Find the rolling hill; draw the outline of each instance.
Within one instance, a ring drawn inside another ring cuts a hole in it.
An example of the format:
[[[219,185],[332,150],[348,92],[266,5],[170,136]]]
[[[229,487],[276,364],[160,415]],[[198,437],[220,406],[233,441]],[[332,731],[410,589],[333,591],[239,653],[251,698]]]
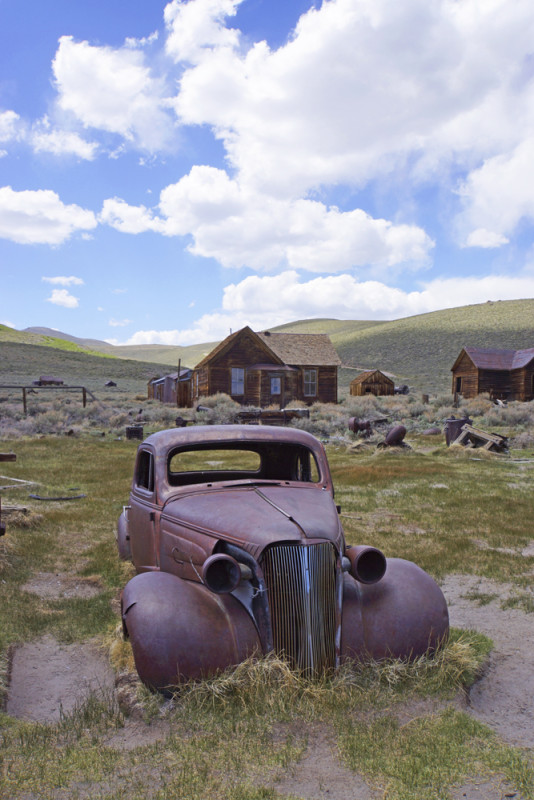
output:
[[[326,319],[300,320],[270,329],[275,332],[328,333],[343,363],[340,373],[340,391],[346,392],[351,379],[361,370],[377,368],[391,375],[397,384],[406,383],[415,391],[431,394],[451,391],[451,367],[463,346],[521,349],[534,346],[534,299],[492,302],[449,309],[385,322]],[[120,374],[129,375],[141,385],[154,375],[176,370],[179,359],[183,366],[193,366],[218,343],[213,342],[184,347],[159,345],[115,346],[93,339],[82,339],[45,328],[30,328],[25,331],[17,331],[0,325],[0,380],[5,384],[7,373],[33,376],[46,372],[62,372],[68,360],[73,359],[73,374],[80,375],[90,372],[97,381]],[[23,362],[25,366],[12,370],[16,361]],[[45,359],[42,347],[48,348]]]

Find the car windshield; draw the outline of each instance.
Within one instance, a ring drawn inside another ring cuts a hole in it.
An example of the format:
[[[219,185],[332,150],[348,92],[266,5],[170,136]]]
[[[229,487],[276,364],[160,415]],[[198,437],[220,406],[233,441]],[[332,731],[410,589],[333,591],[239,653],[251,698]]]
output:
[[[288,443],[231,443],[225,442],[220,444],[214,443],[177,448],[170,452],[168,459],[168,483],[177,486],[191,484],[251,480],[314,482],[320,482],[319,469],[313,452],[307,448],[300,445]]]

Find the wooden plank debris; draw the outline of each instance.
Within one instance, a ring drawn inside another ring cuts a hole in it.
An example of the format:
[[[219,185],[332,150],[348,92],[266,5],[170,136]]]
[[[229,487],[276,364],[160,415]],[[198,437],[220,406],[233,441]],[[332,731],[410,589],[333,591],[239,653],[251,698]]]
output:
[[[497,434],[486,432],[472,426],[466,423],[462,427],[459,437],[455,440],[454,444],[458,444],[469,447],[482,447],[483,449],[501,451],[507,449],[508,445],[507,437]]]

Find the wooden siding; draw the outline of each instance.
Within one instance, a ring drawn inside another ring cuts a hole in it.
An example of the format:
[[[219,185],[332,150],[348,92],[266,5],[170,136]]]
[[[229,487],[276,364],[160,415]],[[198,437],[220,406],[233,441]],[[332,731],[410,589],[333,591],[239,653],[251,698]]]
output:
[[[452,389],[452,394],[459,393],[466,399],[474,397],[479,394],[479,377],[478,370],[466,353],[462,352],[461,356],[457,362],[453,370]]]

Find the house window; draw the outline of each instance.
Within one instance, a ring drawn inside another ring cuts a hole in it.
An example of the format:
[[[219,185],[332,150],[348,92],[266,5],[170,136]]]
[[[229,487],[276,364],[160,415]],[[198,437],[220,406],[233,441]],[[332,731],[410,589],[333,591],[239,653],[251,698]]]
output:
[[[244,372],[245,372],[243,368],[231,368],[231,396],[244,395]]]
[[[280,395],[281,393],[281,378],[279,377],[271,377],[270,383],[271,385],[271,392],[270,390],[271,395]]]
[[[312,397],[317,395],[317,369],[304,369],[304,396],[308,397]]]

